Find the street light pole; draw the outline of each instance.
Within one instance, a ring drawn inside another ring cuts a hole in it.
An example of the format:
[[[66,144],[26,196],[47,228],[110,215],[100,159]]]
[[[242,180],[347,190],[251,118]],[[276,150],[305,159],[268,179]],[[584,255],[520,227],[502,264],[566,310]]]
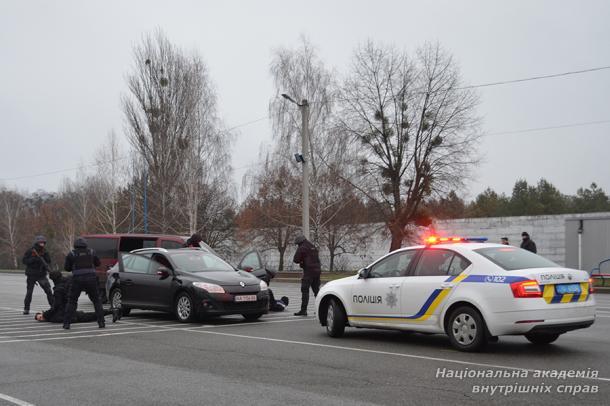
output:
[[[303,166],[302,191],[302,231],[305,238],[310,239],[309,224],[309,161],[311,158],[309,142],[309,105],[307,99],[303,99],[301,103],[298,103],[287,94],[282,94],[283,97],[298,106],[302,116],[301,137],[301,145],[302,149],[301,154],[304,158],[301,162]]]
[[[309,152],[310,152],[309,139],[309,107],[307,99],[303,99],[301,105],[299,105],[302,117],[302,130],[301,128],[302,136],[302,154],[305,158],[302,163],[303,167],[302,192],[302,222],[303,234],[306,239],[310,240],[309,223],[309,162],[311,158]]]

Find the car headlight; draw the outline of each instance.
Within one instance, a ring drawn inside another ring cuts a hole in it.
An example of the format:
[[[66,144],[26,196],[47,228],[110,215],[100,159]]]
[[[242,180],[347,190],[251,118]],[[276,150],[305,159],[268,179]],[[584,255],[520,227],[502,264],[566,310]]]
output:
[[[261,280],[260,283],[260,291],[266,291],[268,290],[268,286],[266,282]]]
[[[210,283],[198,282],[193,282],[193,286],[197,288],[205,290],[210,293],[225,293],[225,290],[219,285]]]

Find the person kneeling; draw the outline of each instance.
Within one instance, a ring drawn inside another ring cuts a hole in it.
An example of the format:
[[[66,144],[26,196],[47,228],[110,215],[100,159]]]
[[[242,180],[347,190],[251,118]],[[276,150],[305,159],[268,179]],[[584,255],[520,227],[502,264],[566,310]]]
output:
[[[54,284],[53,293],[53,304],[51,308],[44,312],[37,312],[34,318],[39,321],[44,321],[56,323],[62,323],[64,318],[67,301],[68,293],[70,289],[71,279],[62,276],[61,272],[57,271],[53,271],[48,275]],[[97,320],[95,313],[88,313],[80,311],[77,311],[73,313],[71,318],[72,322],[91,322]],[[113,310],[104,310],[104,315],[112,315],[113,322],[121,318],[120,310],[115,309]]]

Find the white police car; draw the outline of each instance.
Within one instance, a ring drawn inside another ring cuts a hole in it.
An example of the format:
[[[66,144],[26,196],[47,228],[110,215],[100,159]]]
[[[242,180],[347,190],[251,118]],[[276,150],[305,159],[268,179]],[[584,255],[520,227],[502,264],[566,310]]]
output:
[[[501,335],[524,335],[533,344],[549,344],[567,331],[589,327],[595,320],[595,304],[592,283],[587,272],[564,268],[540,256],[516,247],[482,242],[487,239],[454,237],[450,238],[428,237],[425,245],[404,248],[391,252],[360,271],[354,276],[326,283],[316,298],[316,309],[319,320],[332,338],[343,335],[346,326],[406,330],[429,333],[447,333],[454,348],[464,351],[478,351],[489,341]]]

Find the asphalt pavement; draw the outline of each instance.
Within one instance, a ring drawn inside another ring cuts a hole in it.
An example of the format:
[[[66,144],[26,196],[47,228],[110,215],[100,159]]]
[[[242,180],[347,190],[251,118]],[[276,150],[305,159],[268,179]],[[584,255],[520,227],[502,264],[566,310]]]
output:
[[[446,336],[364,329],[348,329],[341,339],[331,339],[313,317],[313,302],[306,318],[293,316],[299,305],[300,293],[298,284],[271,282],[276,297],[288,296],[291,304],[285,312],[267,314],[256,322],[246,322],[238,315],[189,324],[178,323],[171,316],[156,312],[136,311],[115,324],[107,320],[107,329],[98,329],[96,323],[73,324],[71,330],[65,332],[60,325],[33,321],[33,312],[47,308],[43,292],[36,286],[30,316],[21,315],[26,277],[16,274],[0,274],[0,405],[337,405],[468,405],[477,404],[604,405],[610,393],[610,295],[596,295],[598,306],[596,323],[590,328],[568,333],[551,346],[537,348],[522,337],[501,337],[498,343],[490,344],[484,353],[468,354],[454,351]],[[93,311],[84,294],[79,303],[80,310]]]

